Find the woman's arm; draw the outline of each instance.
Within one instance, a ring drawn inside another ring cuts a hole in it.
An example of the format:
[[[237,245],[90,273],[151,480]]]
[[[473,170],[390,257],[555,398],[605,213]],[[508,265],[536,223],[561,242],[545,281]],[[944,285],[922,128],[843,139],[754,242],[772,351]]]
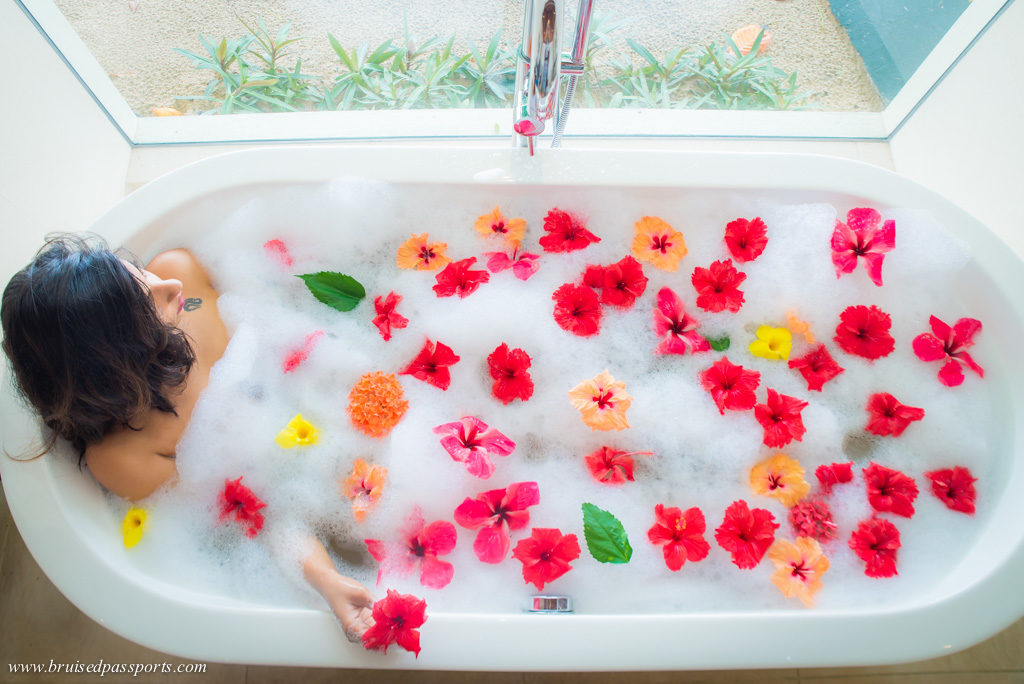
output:
[[[338,572],[323,545],[318,539],[312,537],[308,540],[314,549],[302,562],[303,574],[310,585],[325,598],[339,621],[347,638],[354,642],[360,642],[363,634],[373,623],[371,611],[374,600],[369,590],[351,578],[342,575]]]

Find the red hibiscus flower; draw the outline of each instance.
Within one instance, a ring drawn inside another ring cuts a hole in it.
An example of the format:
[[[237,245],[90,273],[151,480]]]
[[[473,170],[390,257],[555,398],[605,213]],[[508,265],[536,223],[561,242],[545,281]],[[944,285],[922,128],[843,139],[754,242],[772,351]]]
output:
[[[459,298],[464,298],[478,289],[481,284],[489,281],[490,275],[486,270],[469,270],[476,261],[475,256],[450,263],[436,275],[436,285],[432,288],[438,297],[449,297],[457,294]]]
[[[548,528],[533,528],[530,537],[520,540],[513,551],[512,556],[523,563],[522,571],[525,582],[534,584],[539,592],[547,584],[560,577],[572,569],[570,562],[579,558],[581,552],[576,535],[572,534],[564,535],[558,529]]]
[[[706,311],[715,313],[727,310],[734,313],[739,311],[744,302],[744,296],[742,291],[738,289],[746,278],[745,274],[736,270],[733,265],[731,259],[721,261],[715,261],[707,268],[696,267],[692,275],[691,281],[698,294],[696,302],[697,306]]]
[[[262,528],[264,523],[264,516],[258,511],[266,506],[250,489],[241,484],[241,476],[236,481],[226,480],[225,486],[220,495],[220,512],[218,523],[229,517],[233,516],[236,521],[246,527],[245,533],[247,537],[254,538]]]
[[[891,317],[876,306],[848,306],[840,315],[841,321],[836,330],[835,340],[844,351],[872,360],[886,356],[892,352],[896,344],[890,333]]]
[[[490,428],[487,424],[472,416],[466,416],[459,421],[441,425],[434,428],[434,433],[442,436],[441,445],[449,454],[454,461],[464,463],[468,472],[475,477],[486,479],[493,475],[494,467],[487,454],[506,457],[515,449],[515,443],[496,429]]]
[[[759,216],[751,220],[740,218],[728,223],[725,232],[725,241],[730,253],[735,260],[740,263],[752,261],[762,254],[767,244],[766,224]]]
[[[912,422],[922,420],[926,412],[920,408],[903,405],[892,395],[887,393],[876,393],[870,397],[867,408],[871,416],[866,427],[867,431],[879,436],[900,436]]]
[[[938,374],[940,382],[947,387],[953,387],[962,384],[964,376],[961,364],[965,365],[983,378],[984,371],[965,350],[974,344],[973,338],[982,328],[981,322],[971,318],[960,318],[952,328],[935,316],[930,316],[930,323],[933,333],[924,333],[914,338],[913,349],[917,357],[925,362],[944,361],[943,365]]]
[[[680,570],[687,560],[697,562],[704,559],[710,551],[710,546],[703,537],[706,527],[704,515],[698,507],[691,507],[684,512],[675,506],[667,508],[659,503],[655,508],[656,523],[648,530],[648,539],[654,545],[661,546],[667,567],[674,572]]]
[[[711,348],[706,338],[696,332],[698,321],[686,313],[682,299],[668,287],[661,289],[657,295],[657,305],[654,311],[654,326],[656,334],[662,339],[655,351],[659,354],[675,354],[684,355],[689,348],[694,353],[707,351]]]
[[[285,243],[279,239],[271,239],[264,243],[263,247],[268,256],[275,260],[284,270],[292,267],[294,262]]]
[[[447,346],[440,342],[434,343],[428,339],[424,346],[415,358],[400,374],[407,374],[435,386],[442,390],[447,390],[450,384],[450,373],[449,368],[461,359]]]
[[[633,256],[627,256],[614,264],[601,268],[602,277],[601,302],[607,304],[621,308],[631,308],[639,296],[645,291],[648,280],[644,274],[640,263]]]
[[[757,404],[754,408],[755,417],[764,429],[763,443],[768,447],[775,448],[784,446],[792,441],[801,441],[806,430],[802,422],[801,411],[809,404],[794,397],[783,395],[772,389],[767,389],[767,403]]]
[[[852,470],[853,462],[849,463],[833,463],[829,466],[824,465],[816,467],[815,474],[820,484],[822,495],[829,496],[834,485],[851,482],[853,477]]]
[[[411,595],[405,595],[388,588],[386,597],[375,602],[372,609],[372,617],[375,623],[362,635],[362,645],[368,650],[382,650],[385,654],[389,645],[396,643],[402,648],[415,654],[417,658],[420,651],[420,634],[417,628],[421,627],[426,620],[426,601]]]
[[[570,252],[585,248],[591,244],[600,242],[600,238],[596,236],[587,230],[582,219],[567,212],[554,208],[548,212],[543,221],[543,229],[548,233],[538,241],[545,252]]]
[[[901,545],[899,531],[889,520],[873,517],[860,523],[850,537],[849,546],[861,560],[866,562],[865,575],[874,578],[888,578],[897,574],[896,566],[897,552]]]
[[[855,208],[848,212],[846,225],[837,219],[831,241],[832,259],[838,279],[843,273],[852,273],[856,266],[858,258],[863,258],[870,278],[876,286],[882,287],[882,267],[884,255],[895,247],[895,222],[887,219],[880,229],[881,215],[876,210],[869,208]]]
[[[534,391],[534,385],[529,373],[532,358],[523,350],[518,348],[510,350],[507,343],[501,343],[487,358],[490,374],[494,381],[492,388],[492,395],[507,405],[517,398],[525,402],[531,398]]]
[[[415,507],[409,519],[401,532],[402,543],[392,544],[370,539],[364,540],[372,557],[380,564],[377,577],[378,586],[385,574],[395,573],[405,575],[419,569],[421,585],[439,590],[446,586],[453,577],[454,569],[450,562],[438,560],[438,556],[450,554],[456,545],[457,534],[453,524],[446,521],[436,521],[426,525],[419,508]]]
[[[487,563],[500,563],[508,553],[510,542],[509,530],[523,529],[529,522],[529,507],[539,503],[539,489],[536,482],[516,482],[503,489],[490,490],[480,494],[474,499],[467,498],[456,509],[454,514],[455,520],[459,525],[470,530],[479,529],[474,545],[474,551],[480,560]]]
[[[710,393],[720,413],[724,415],[725,409],[744,411],[753,408],[756,403],[755,391],[760,382],[760,372],[745,370],[742,366],[733,364],[724,356],[709,368],[701,372],[699,376],[702,387]]]
[[[567,283],[558,288],[551,297],[555,302],[554,317],[557,324],[563,329],[578,336],[586,337],[598,334],[602,314],[598,297],[589,287]]]
[[[808,383],[808,390],[820,392],[824,384],[844,371],[830,354],[824,344],[820,344],[804,355],[788,360],[788,366],[799,371]]]
[[[775,531],[779,526],[771,512],[765,509],[756,508],[751,511],[744,500],[736,500],[726,509],[723,523],[715,530],[715,538],[718,544],[732,555],[732,561],[739,569],[751,569],[757,566],[775,539]]]
[[[588,287],[597,291],[603,290],[605,281],[604,274],[605,267],[598,265],[588,264],[585,269],[583,277],[583,284]]]
[[[487,267],[492,273],[502,272],[511,268],[515,277],[523,281],[528,280],[539,268],[538,260],[541,255],[525,252],[521,252],[515,247],[510,255],[504,252],[489,252],[482,255],[488,258]]]
[[[889,512],[906,517],[912,517],[915,511],[913,503],[918,494],[918,488],[913,479],[898,471],[873,463],[867,468],[862,469],[866,483],[869,502],[876,511],[883,512]]]
[[[833,521],[830,508],[825,500],[815,497],[811,497],[795,504],[789,510],[789,521],[796,536],[807,536],[822,542],[837,537],[837,526]]]
[[[317,330],[307,335],[301,347],[292,351],[285,359],[282,365],[284,373],[292,372],[305,361],[315,348],[320,338],[325,334],[323,331]]]
[[[409,321],[394,310],[401,301],[402,297],[391,291],[383,300],[380,296],[375,297],[374,304],[376,314],[372,323],[377,327],[384,341],[389,341],[391,337],[391,328],[401,329],[407,326]]]
[[[615,485],[622,484],[627,481],[634,481],[633,473],[634,463],[632,456],[639,455],[650,455],[650,452],[627,452],[609,447],[604,445],[584,458],[585,462],[594,480],[602,484]]]
[[[953,510],[973,515],[975,511],[976,490],[973,482],[977,481],[966,467],[956,466],[957,467],[926,472],[925,476],[931,481],[931,490],[947,507]]]

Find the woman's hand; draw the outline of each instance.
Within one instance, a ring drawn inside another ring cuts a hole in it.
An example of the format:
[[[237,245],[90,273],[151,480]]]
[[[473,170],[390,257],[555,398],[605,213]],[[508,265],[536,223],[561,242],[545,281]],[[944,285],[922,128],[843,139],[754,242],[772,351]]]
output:
[[[324,595],[341,626],[347,638],[354,643],[361,643],[362,636],[368,628],[374,624],[371,611],[374,600],[368,589],[350,578],[337,574],[332,586],[327,588]]]

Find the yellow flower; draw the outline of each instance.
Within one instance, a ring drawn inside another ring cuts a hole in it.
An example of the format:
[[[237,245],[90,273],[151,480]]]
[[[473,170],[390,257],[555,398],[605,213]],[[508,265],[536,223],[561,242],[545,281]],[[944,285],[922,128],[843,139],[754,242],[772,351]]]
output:
[[[787,328],[795,335],[802,335],[809,344],[814,344],[815,338],[811,332],[809,324],[798,317],[796,311],[790,311],[786,313]]]
[[[761,325],[756,332],[757,339],[749,344],[749,350],[752,355],[770,360],[788,360],[792,344],[792,336],[789,330],[785,328],[776,328],[766,325]]]
[[[616,381],[606,370],[597,376],[578,385],[569,392],[569,397],[573,406],[580,411],[583,422],[595,430],[622,430],[629,427],[625,416],[633,398],[625,391],[625,383]]]
[[[143,509],[132,507],[125,516],[122,527],[125,548],[130,548],[139,543],[143,534],[147,515],[146,511]]]
[[[821,578],[831,565],[828,559],[824,554],[818,542],[810,537],[798,537],[794,543],[784,539],[777,539],[768,550],[768,558],[777,568],[772,577],[773,582],[787,598],[799,597],[806,607],[812,607],[814,594],[823,586]]]
[[[805,472],[799,462],[783,453],[778,453],[755,465],[750,472],[750,484],[755,494],[776,497],[784,506],[791,507],[809,493],[810,486],[803,477]]]
[[[492,212],[478,217],[474,226],[479,233],[486,237],[494,236],[503,239],[509,247],[519,247],[525,235],[526,227],[526,221],[521,218],[506,219],[496,205]]]
[[[683,235],[662,219],[657,217],[645,216],[635,224],[635,235],[632,245],[632,252],[636,259],[648,262],[660,269],[675,272],[679,262],[688,252]]]
[[[284,429],[279,432],[275,439],[276,443],[281,447],[285,449],[289,449],[297,446],[305,446],[315,444],[318,440],[319,435],[316,427],[304,419],[301,414],[297,414],[287,425]]]
[[[428,232],[418,235],[414,234],[397,249],[396,263],[399,268],[406,269],[427,270],[431,271],[440,269],[452,260],[444,254],[448,244],[439,242],[435,243],[428,243]]]
[[[382,466],[371,466],[360,458],[355,461],[353,469],[349,476],[341,485],[341,491],[346,497],[353,500],[353,511],[355,519],[359,522],[363,521],[369,508],[376,504],[383,492],[387,473],[387,469]]]

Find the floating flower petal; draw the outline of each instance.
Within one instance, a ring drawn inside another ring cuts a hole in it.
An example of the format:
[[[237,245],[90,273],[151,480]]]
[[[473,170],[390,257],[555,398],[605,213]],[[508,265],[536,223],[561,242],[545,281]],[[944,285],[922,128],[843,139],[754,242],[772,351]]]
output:
[[[318,344],[320,338],[325,334],[324,331],[318,330],[307,335],[301,347],[292,351],[286,358],[282,365],[283,373],[288,373],[293,371],[306,360]]]
[[[132,506],[127,513],[123,521],[122,527],[123,541],[126,548],[131,548],[138,544],[142,537],[147,516],[147,512],[143,509]]]
[[[288,269],[292,267],[294,262],[285,243],[279,239],[271,239],[264,243],[263,247],[266,253],[280,265],[284,269]]]
[[[523,563],[522,573],[526,584],[533,583],[539,592],[547,584],[560,577],[572,569],[570,562],[579,558],[581,551],[576,535],[572,534],[564,535],[558,529],[548,528],[533,528],[530,537],[520,540],[513,551],[512,556]]]
[[[833,520],[831,511],[826,501],[816,497],[811,497],[797,503],[789,510],[789,521],[796,535],[809,537],[823,542],[837,537],[837,526]]]
[[[518,398],[525,402],[530,399],[534,391],[534,384],[529,373],[531,358],[524,350],[516,348],[510,350],[507,343],[503,343],[487,357],[490,374],[493,380],[492,395],[506,405]]]
[[[873,517],[860,523],[849,539],[848,545],[860,559],[866,562],[865,575],[874,578],[887,578],[896,575],[897,552],[901,545],[899,530],[889,520]]]
[[[888,220],[879,228],[881,216],[876,210],[869,208],[856,208],[848,212],[846,225],[837,219],[831,241],[832,259],[838,279],[843,273],[850,273],[855,269],[858,258],[863,258],[870,278],[876,286],[882,287],[882,267],[884,255],[895,247],[895,221]]]
[[[825,557],[819,544],[816,540],[805,537],[798,537],[794,543],[783,539],[777,540],[768,551],[769,560],[778,568],[772,576],[773,582],[787,598],[797,597],[808,607],[813,607],[813,597],[822,586],[822,577],[830,566],[829,559]]]
[[[815,344],[815,338],[811,331],[808,323],[802,319],[798,317],[796,312],[791,310],[786,313],[786,326],[793,335],[802,335],[808,344]]]
[[[602,272],[603,280],[603,285],[601,293],[601,303],[623,308],[631,308],[637,299],[646,289],[648,279],[643,273],[641,264],[631,256],[627,256],[614,264],[604,267]]]
[[[926,472],[925,476],[930,480],[932,493],[952,510],[974,515],[975,511],[976,490],[974,484],[977,480],[966,467],[956,466],[956,467]]]
[[[475,256],[462,260],[450,263],[436,275],[436,285],[432,288],[438,297],[448,297],[456,295],[460,298],[465,298],[477,290],[480,285],[489,281],[490,275],[486,270],[471,270],[471,266],[476,262]]]
[[[680,297],[666,286],[657,293],[657,305],[653,312],[655,333],[662,339],[655,351],[659,354],[685,354],[688,349],[694,353],[708,351],[711,347],[707,339],[695,331],[699,322],[687,313]]]
[[[598,297],[589,287],[568,283],[559,287],[551,297],[555,302],[554,319],[561,328],[577,336],[586,337],[598,334],[602,314]]]
[[[451,581],[455,567],[437,557],[450,554],[456,544],[457,534],[453,524],[446,521],[437,521],[426,525],[419,507],[415,507],[401,533],[401,544],[393,544],[367,539],[365,543],[374,559],[380,564],[377,579],[378,586],[384,575],[393,573],[404,575],[419,568],[421,585],[435,589],[441,589]]]
[[[384,341],[389,341],[391,337],[391,328],[401,329],[406,327],[409,321],[394,310],[401,301],[402,297],[391,291],[384,299],[379,296],[374,299],[375,315],[373,323],[378,329]]]
[[[555,208],[549,211],[544,219],[543,228],[547,234],[539,239],[539,243],[544,251],[557,253],[562,252],[570,252],[586,248],[590,244],[600,242],[600,238],[587,230],[582,219],[572,214]]]
[[[820,344],[802,356],[789,360],[788,366],[799,371],[808,384],[808,391],[821,391],[824,384],[837,376],[844,371],[830,354],[824,344]]]
[[[275,437],[275,441],[281,448],[288,449],[298,446],[306,446],[314,444],[318,441],[319,434],[314,425],[304,419],[301,414],[297,414]]]
[[[840,322],[836,329],[835,340],[844,351],[872,360],[886,356],[892,352],[896,344],[890,333],[891,319],[889,315],[877,307],[858,305],[848,307],[841,313]]]
[[[514,248],[510,256],[504,252],[488,252],[483,255],[488,258],[487,267],[492,273],[502,272],[511,268],[515,277],[523,281],[528,280],[539,268],[538,261],[541,255],[525,252],[520,252],[518,248]]]
[[[920,334],[913,341],[913,348],[917,357],[923,361],[943,361],[943,365],[938,374],[940,382],[947,387],[953,387],[962,384],[964,376],[961,364],[965,365],[980,376],[984,378],[984,371],[973,359],[966,350],[974,344],[973,338],[982,328],[981,322],[972,318],[960,318],[952,328],[935,316],[930,316],[930,325],[933,332]]]
[[[448,346],[440,342],[434,343],[428,339],[423,347],[416,357],[400,374],[409,375],[428,383],[442,390],[447,390],[451,381],[449,368],[461,359]]]
[[[745,501],[737,500],[726,509],[723,523],[715,530],[715,539],[722,548],[731,554],[733,563],[740,569],[751,569],[757,566],[775,539],[775,532],[779,526],[771,512],[765,509],[756,508],[751,510]]]
[[[763,443],[767,446],[773,448],[783,447],[793,441],[801,441],[806,431],[801,418],[801,412],[809,404],[794,397],[783,395],[772,389],[767,389],[767,403],[757,404],[754,408],[754,416],[764,429]]]
[[[445,254],[448,244],[439,242],[435,243],[428,243],[428,233],[418,235],[414,234],[398,248],[396,263],[399,268],[406,269],[427,270],[432,271],[440,269],[447,265],[452,260]]]
[[[228,517],[233,516],[235,520],[246,527],[245,533],[247,537],[254,538],[262,528],[264,523],[264,516],[258,511],[266,506],[249,488],[241,484],[242,476],[235,481],[225,480],[225,486],[220,495],[219,502],[220,513],[218,523]]]
[[[701,372],[699,376],[702,387],[710,393],[720,412],[723,416],[726,409],[744,411],[753,408],[756,403],[755,391],[760,382],[760,372],[745,370],[742,366],[733,364],[725,356],[709,368]]]
[[[635,225],[635,235],[632,245],[632,252],[636,259],[650,263],[657,268],[672,272],[676,271],[680,259],[687,254],[688,250],[682,234],[674,229],[666,222],[659,217],[644,216]]]
[[[617,381],[606,370],[593,378],[579,384],[568,393],[573,406],[580,411],[583,422],[594,430],[622,430],[629,427],[626,417],[626,413],[633,399],[626,391],[625,383]]]
[[[913,516],[915,511],[913,503],[919,492],[918,488],[913,479],[898,471],[877,464],[872,462],[867,468],[862,469],[866,484],[869,503],[878,512],[889,512],[909,518]]]
[[[756,332],[756,340],[750,343],[749,350],[752,355],[769,360],[788,360],[792,344],[792,336],[788,328],[777,328],[766,325],[760,325]]]
[[[529,522],[529,507],[540,503],[539,490],[536,482],[516,482],[506,488],[486,491],[480,494],[474,499],[467,498],[455,509],[454,516],[456,523],[465,528],[479,531],[474,543],[474,551],[480,561],[493,564],[500,563],[507,556],[510,544],[509,531],[524,528]]]
[[[691,277],[691,281],[698,294],[696,302],[697,306],[706,311],[714,313],[725,311],[738,312],[744,303],[744,296],[739,287],[746,278],[745,274],[736,270],[733,265],[731,259],[721,261],[714,261],[709,268],[696,267]]]
[[[409,405],[404,396],[404,392],[395,375],[381,372],[363,374],[349,393],[348,413],[353,425],[366,435],[379,438],[384,437],[394,428],[405,414]]]
[[[867,407],[870,418],[865,430],[879,436],[889,436],[898,437],[905,431],[911,422],[922,420],[925,415],[924,409],[903,405],[893,395],[886,393],[876,393],[870,397]]]
[[[667,567],[674,572],[680,570],[687,560],[697,562],[706,558],[710,550],[710,546],[704,538],[706,527],[704,515],[698,507],[691,507],[684,512],[675,506],[667,508],[662,504],[656,504],[655,509],[656,522],[648,531],[648,538],[651,543],[661,547]]]
[[[765,223],[759,216],[751,220],[739,218],[727,224],[725,234],[725,243],[730,253],[735,260],[740,263],[753,261],[762,254],[767,244],[767,232]]]
[[[774,497],[784,505],[790,508],[809,493],[810,486],[803,477],[805,472],[799,462],[783,453],[777,453],[765,460],[758,463],[750,471],[750,483],[754,493]]]
[[[526,221],[521,218],[506,219],[497,205],[492,212],[478,217],[474,225],[475,229],[482,235],[486,237],[498,237],[511,247],[518,247],[525,235],[526,227]]]
[[[853,477],[852,470],[853,462],[847,463],[833,463],[827,466],[823,465],[816,468],[815,473],[820,485],[821,493],[825,496],[829,496],[834,485],[851,482]]]
[[[397,643],[400,647],[415,654],[417,658],[420,651],[420,634],[417,628],[421,627],[426,619],[426,602],[412,595],[405,595],[388,588],[386,597],[375,602],[372,608],[372,616],[374,623],[362,636],[362,645],[368,650],[380,650],[386,653],[389,645]]]
[[[634,463],[632,456],[637,455],[651,455],[651,452],[627,452],[606,446],[602,446],[597,450],[586,456],[584,460],[594,480],[603,484],[618,485],[628,481],[634,481],[633,473]]]
[[[342,494],[353,501],[352,507],[356,521],[361,522],[365,519],[366,513],[382,496],[388,470],[382,466],[370,466],[360,457],[354,463],[353,470],[341,486]]]
[[[486,455],[508,456],[515,449],[515,443],[496,429],[490,428],[487,424],[472,416],[466,416],[459,421],[438,426],[433,429],[435,434],[442,435],[441,444],[454,461],[465,463],[468,473],[482,479],[488,479],[494,471],[494,465]]]

